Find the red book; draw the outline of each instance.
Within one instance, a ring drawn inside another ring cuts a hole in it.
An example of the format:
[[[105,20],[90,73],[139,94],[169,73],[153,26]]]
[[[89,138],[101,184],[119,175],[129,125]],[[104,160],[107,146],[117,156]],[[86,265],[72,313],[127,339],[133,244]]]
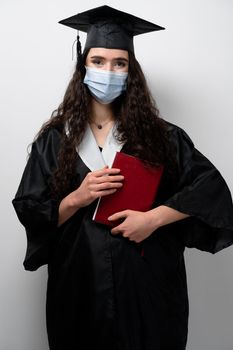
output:
[[[123,186],[114,193],[100,198],[95,212],[93,218],[96,222],[112,226],[116,226],[119,222],[113,221],[109,221],[108,217],[115,213],[128,209],[145,212],[151,209],[156,196],[163,170],[163,165],[157,168],[153,168],[145,165],[141,160],[133,156],[128,155],[124,153],[117,152],[111,168],[119,168],[124,177]]]

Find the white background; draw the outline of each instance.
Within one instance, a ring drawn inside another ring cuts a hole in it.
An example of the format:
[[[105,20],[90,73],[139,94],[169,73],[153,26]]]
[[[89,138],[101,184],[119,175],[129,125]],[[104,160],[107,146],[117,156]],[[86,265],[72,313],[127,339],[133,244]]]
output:
[[[59,20],[93,7],[104,5],[101,1],[47,0],[34,1],[26,0],[1,0],[0,11],[1,40],[0,44],[1,132],[1,198],[0,287],[0,350],[48,350],[45,321],[46,266],[33,273],[23,271],[22,261],[25,253],[26,239],[23,227],[18,222],[11,203],[19,183],[27,156],[26,149],[42,124],[61,101],[74,67],[71,57],[71,48],[76,36],[75,31],[58,24]],[[129,0],[122,2],[115,0],[104,3],[166,27],[166,31],[145,34],[135,38],[135,47],[136,55],[143,68],[162,115],[166,119],[183,127],[189,134],[199,149],[220,169],[232,192],[233,184],[232,152],[233,148],[232,126],[233,56],[233,2],[229,0],[157,0],[141,1]],[[190,304],[189,338],[187,350],[233,350],[233,248],[231,247],[214,256],[194,250],[189,250],[185,253],[188,277]],[[81,35],[84,44],[85,35]]]

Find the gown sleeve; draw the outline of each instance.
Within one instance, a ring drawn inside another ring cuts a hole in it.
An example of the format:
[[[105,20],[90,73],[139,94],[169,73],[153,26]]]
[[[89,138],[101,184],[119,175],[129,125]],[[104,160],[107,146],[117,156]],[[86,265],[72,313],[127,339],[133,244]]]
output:
[[[177,151],[177,159],[180,176],[178,181],[176,193],[163,204],[179,211],[190,215],[190,218],[182,221],[182,239],[185,246],[215,253],[233,244],[233,208],[231,194],[227,185],[220,173],[212,163],[194,147],[193,143],[187,134],[180,128],[175,128],[172,133],[172,138]]]
[[[35,270],[41,266],[48,263],[50,249],[57,233],[58,217],[58,212],[60,201],[51,198],[48,181],[56,164],[56,159],[57,137],[54,132],[50,132],[34,142],[32,146],[31,152],[27,163],[17,192],[12,202],[18,218],[26,230],[27,238],[27,248],[24,263],[25,270]]]

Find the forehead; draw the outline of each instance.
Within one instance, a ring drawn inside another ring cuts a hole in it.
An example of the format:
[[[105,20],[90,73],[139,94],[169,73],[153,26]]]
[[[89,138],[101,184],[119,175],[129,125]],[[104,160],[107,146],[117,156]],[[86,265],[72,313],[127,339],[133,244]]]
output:
[[[89,58],[93,56],[98,56],[103,57],[107,59],[122,58],[128,59],[128,51],[124,50],[116,49],[98,48],[91,48],[88,54],[87,58]]]

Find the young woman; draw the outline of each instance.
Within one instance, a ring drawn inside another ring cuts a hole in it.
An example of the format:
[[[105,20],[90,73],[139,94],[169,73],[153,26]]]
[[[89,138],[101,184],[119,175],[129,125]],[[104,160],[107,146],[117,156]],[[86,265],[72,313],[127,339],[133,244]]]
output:
[[[27,270],[34,270],[48,263],[47,316],[47,326],[50,350],[101,348],[115,350],[184,350],[186,345],[188,320],[188,301],[185,268],[183,254],[185,247],[193,247],[214,253],[233,243],[233,210],[231,196],[226,184],[219,172],[194,146],[184,130],[161,119],[150,95],[143,73],[134,55],[132,35],[162,28],[125,13],[104,6],[72,17],[62,23],[88,32],[85,49],[81,56],[78,42],[78,62],[72,79],[65,94],[63,101],[50,120],[44,125],[33,143],[29,159],[13,203],[19,219],[26,229],[28,244],[24,265]],[[162,165],[164,169],[158,194],[152,208],[145,212],[127,210],[113,214],[108,221],[122,220],[113,229],[92,220],[98,198],[111,195],[125,185],[120,169],[110,167],[116,151],[136,156],[154,168]]]

